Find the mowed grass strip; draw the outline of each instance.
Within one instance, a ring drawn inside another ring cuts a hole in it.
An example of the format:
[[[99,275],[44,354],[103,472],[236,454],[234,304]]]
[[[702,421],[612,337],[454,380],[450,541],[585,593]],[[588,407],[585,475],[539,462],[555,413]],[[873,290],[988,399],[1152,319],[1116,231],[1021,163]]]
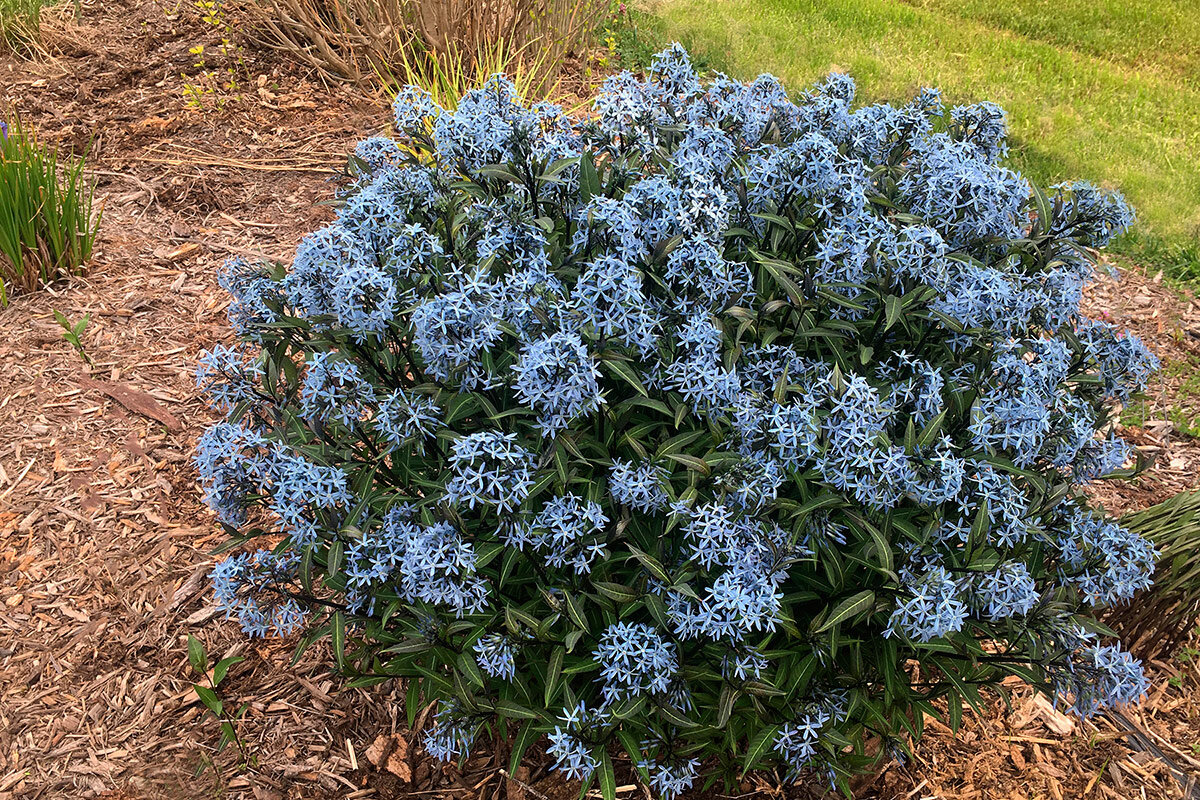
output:
[[[1010,114],[1010,164],[1040,184],[1080,178],[1123,191],[1139,211],[1138,233],[1117,246],[1132,254],[1153,253],[1177,278],[1200,280],[1200,31],[1200,16],[1191,3],[1145,0],[641,0],[659,37],[682,41],[712,65],[742,79],[767,71],[782,79],[792,92],[800,91],[832,69],[850,72],[859,84],[858,103],[905,100],[922,86],[940,87],[948,104],[992,100],[1004,106]]]

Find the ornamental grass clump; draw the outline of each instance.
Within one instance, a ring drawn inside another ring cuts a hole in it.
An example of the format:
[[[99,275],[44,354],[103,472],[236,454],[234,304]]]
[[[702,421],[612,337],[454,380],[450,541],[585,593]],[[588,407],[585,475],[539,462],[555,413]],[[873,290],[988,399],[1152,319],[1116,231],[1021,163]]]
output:
[[[1113,405],[1139,391],[1158,364],[1136,337],[1078,313],[1097,250],[1133,220],[1121,196],[1078,182],[1041,190],[1003,166],[1005,114],[990,103],[949,108],[929,89],[905,105],[853,107],[854,82],[835,74],[793,102],[770,75],[745,85],[721,75],[702,83],[677,45],[659,55],[645,81],[623,73],[607,81],[588,120],[570,121],[552,104],[521,105],[500,76],[447,112],[413,88],[395,101],[398,139],[368,139],[355,152],[361,170],[332,224],[303,240],[289,269],[232,261],[223,275],[240,344],[206,354],[198,379],[228,416],[201,439],[197,457],[208,500],[241,552],[216,567],[215,596],[251,636],[307,630],[303,644],[329,636],[339,666],[362,684],[406,678],[410,725],[425,702],[439,703],[423,742],[433,757],[462,759],[486,737],[510,737],[514,764],[539,740],[564,774],[615,794],[613,758],[624,751],[655,794],[668,798],[702,780],[770,766],[793,778],[815,773],[837,783],[920,734],[925,713],[959,722],[963,706],[1014,674],[1085,714],[1138,698],[1147,686],[1140,664],[1109,639],[1094,614],[1147,586],[1156,555],[1150,544],[1087,507],[1084,484],[1138,468],[1126,443],[1104,434]]]
[[[56,149],[40,145],[33,131],[15,118],[9,124],[0,119],[0,309],[6,307],[14,294],[33,292],[43,286],[83,272],[92,255],[102,215],[100,209],[93,214],[95,183],[85,172],[85,160],[61,159]]]

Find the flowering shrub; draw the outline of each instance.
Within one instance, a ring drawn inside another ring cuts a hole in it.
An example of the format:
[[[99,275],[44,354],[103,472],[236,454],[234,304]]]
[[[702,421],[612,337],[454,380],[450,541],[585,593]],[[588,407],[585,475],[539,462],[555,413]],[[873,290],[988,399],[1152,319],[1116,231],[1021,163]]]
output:
[[[306,642],[329,635],[339,665],[365,683],[407,677],[410,724],[424,701],[440,701],[424,746],[437,758],[463,758],[483,733],[513,737],[514,763],[542,734],[563,773],[614,793],[610,744],[620,744],[657,794],[668,798],[694,784],[704,763],[716,774],[774,765],[793,776],[815,770],[836,783],[879,754],[897,754],[942,697],[952,725],[986,687],[1015,674],[1086,713],[1137,698],[1147,686],[1140,667],[1090,615],[1147,585],[1155,553],[1145,541],[1088,509],[1079,487],[1099,477],[1132,472],[1132,452],[1121,440],[1103,436],[1113,403],[1139,391],[1157,364],[1138,339],[1078,314],[1095,251],[1133,221],[1121,197],[1080,182],[1040,191],[1003,165],[1005,114],[993,104],[948,108],[928,89],[905,105],[852,108],[854,82],[837,74],[793,102],[770,75],[744,85],[721,75],[704,85],[678,46],[661,54],[646,81],[624,73],[608,80],[589,119],[574,123],[549,104],[523,108],[499,76],[448,113],[411,88],[395,102],[399,140],[367,139],[356,152],[361,168],[332,225],[304,239],[289,270],[232,262],[223,276],[240,345],[206,354],[198,379],[228,416],[199,442],[198,462],[209,502],[237,546],[256,540],[260,549],[227,559],[215,570],[216,597],[252,636],[308,628]]]

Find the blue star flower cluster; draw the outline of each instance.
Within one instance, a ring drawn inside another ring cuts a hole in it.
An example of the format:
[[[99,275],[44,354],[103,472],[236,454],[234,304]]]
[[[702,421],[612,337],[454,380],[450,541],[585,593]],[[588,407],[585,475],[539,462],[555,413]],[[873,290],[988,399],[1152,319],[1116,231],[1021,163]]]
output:
[[[371,681],[406,678],[410,724],[431,700],[440,710],[426,723],[425,748],[439,759],[467,758],[479,737],[513,734],[520,749],[543,740],[559,771],[580,781],[612,778],[609,745],[620,744],[652,793],[669,800],[694,785],[711,755],[842,782],[865,762],[853,746],[869,735],[903,738],[913,708],[1015,674],[1034,679],[1083,714],[1138,698],[1146,683],[1139,664],[1117,645],[1088,633],[1093,614],[1148,587],[1156,555],[1149,543],[1089,509],[1083,485],[1140,469],[1138,453],[1108,432],[1113,411],[1152,381],[1158,361],[1132,334],[1080,316],[1080,298],[1102,247],[1134,222],[1121,195],[1084,182],[1039,189],[1006,164],[1006,114],[991,102],[949,107],[929,88],[902,105],[856,106],[854,80],[839,73],[794,96],[767,74],[745,85],[722,74],[702,79],[677,45],[660,54],[644,79],[625,73],[608,78],[588,116],[576,120],[551,104],[522,105],[511,82],[497,75],[449,111],[412,86],[395,98],[396,137],[371,137],[356,148],[334,222],[302,240],[289,267],[232,261],[221,274],[237,346],[217,346],[201,358],[196,380],[225,418],[202,435],[195,457],[207,502],[232,538],[258,546],[226,558],[212,575],[219,604],[251,634],[328,633],[340,668]]]

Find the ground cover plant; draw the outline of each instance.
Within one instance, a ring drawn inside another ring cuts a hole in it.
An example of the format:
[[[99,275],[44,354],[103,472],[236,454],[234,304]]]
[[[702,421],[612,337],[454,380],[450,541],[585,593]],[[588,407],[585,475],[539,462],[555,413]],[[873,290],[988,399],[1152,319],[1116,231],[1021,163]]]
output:
[[[437,758],[461,758],[485,735],[512,737],[512,764],[543,734],[558,769],[614,797],[613,751],[622,747],[656,794],[669,798],[697,782],[703,764],[713,779],[773,765],[792,778],[814,772],[835,783],[878,758],[899,754],[944,697],[950,724],[1003,678],[1016,674],[1085,714],[1139,697],[1147,685],[1139,663],[1108,639],[1093,614],[1148,585],[1155,552],[1145,540],[1089,509],[1080,487],[1135,464],[1126,443],[1103,435],[1115,403],[1136,394],[1158,364],[1136,337],[1079,316],[1080,294],[1100,249],[1134,217],[1120,196],[1080,182],[1039,189],[997,162],[1005,152],[1006,115],[992,103],[949,107],[930,89],[903,105],[854,106],[854,81],[835,73],[793,103],[775,79],[700,81],[678,46],[659,55],[645,81],[624,73],[608,80],[587,120],[573,123],[547,103],[525,107],[499,76],[446,112],[413,87],[395,100],[398,139],[369,138],[356,149],[357,173],[334,223],[304,239],[290,267],[231,261],[222,277],[239,343],[206,354],[197,380],[228,417],[203,434],[196,457],[209,502],[238,550],[214,571],[216,598],[248,633],[329,637],[339,666],[365,684],[406,677],[410,725],[428,700],[440,704],[424,745]]]
[[[1081,178],[1121,189],[1139,210],[1137,231],[1113,243],[1117,251],[1135,257],[1140,264],[1186,280],[1200,279],[1200,92],[1198,88],[1200,27],[1192,8],[1165,0],[1063,0],[999,0],[995,2],[944,0],[817,0],[811,3],[794,0],[648,0],[631,6],[651,13],[638,19],[644,31],[664,42],[680,38],[732,76],[748,78],[766,69],[790,86],[811,82],[835,65],[855,75],[865,102],[888,101],[906,97],[921,85],[937,85],[954,104],[986,96],[1010,112],[1011,150],[1008,164],[1045,184]]]
[[[93,212],[94,183],[84,173],[84,159],[62,161],[55,150],[40,145],[35,136],[16,119],[6,124],[0,121],[0,307],[6,306],[14,292],[31,291],[40,286],[80,272],[90,259],[102,214]]]

